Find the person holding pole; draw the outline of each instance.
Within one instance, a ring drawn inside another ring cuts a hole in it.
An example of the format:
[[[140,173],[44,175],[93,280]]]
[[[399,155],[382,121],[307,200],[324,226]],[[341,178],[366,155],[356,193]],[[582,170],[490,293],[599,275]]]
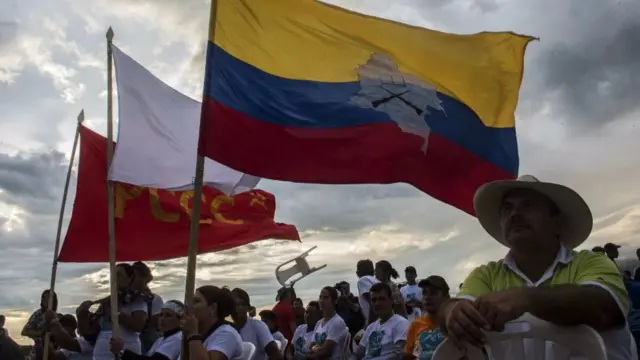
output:
[[[31,315],[22,330],[21,335],[30,338],[34,341],[34,345],[31,350],[31,351],[27,357],[28,360],[34,360],[43,358],[45,328],[45,313],[50,306],[53,311],[57,311],[58,301],[56,293],[49,290],[44,290],[41,295],[40,308]],[[52,295],[50,302],[50,295]]]
[[[129,350],[138,354],[142,353],[139,335],[146,323],[147,317],[147,304],[141,293],[130,288],[134,274],[132,265],[121,263],[116,266],[116,281],[118,300],[118,329],[115,328],[115,321],[111,318],[110,297],[94,301],[84,301],[77,310],[79,334],[94,344],[94,360],[112,360],[114,356],[111,351],[111,336],[121,338],[124,342],[124,347]],[[99,306],[95,313],[91,313],[89,308],[97,303]],[[118,330],[118,334],[113,334]]]
[[[175,360],[180,356],[182,341],[182,337],[181,320],[185,313],[186,308],[182,302],[175,300],[171,300],[164,303],[162,306],[158,323],[162,334],[151,346],[145,353],[145,355],[140,355],[128,350],[124,349],[124,341],[119,338],[112,338],[111,345],[111,349],[114,354],[119,354],[121,360]]]
[[[48,357],[52,360],[83,360],[92,359],[93,347],[90,343],[83,338],[76,336],[77,323],[75,318],[70,314],[59,316],[52,310],[47,310],[45,314],[45,319],[46,323],[45,328],[51,335],[51,342],[49,345]],[[56,346],[53,346],[54,341]]]
[[[182,326],[187,345],[179,360],[231,360],[242,356],[242,340],[238,331],[225,318],[229,317],[235,310],[235,303],[231,291],[227,289],[209,285],[197,288],[192,302],[188,307],[188,312],[183,319]]]

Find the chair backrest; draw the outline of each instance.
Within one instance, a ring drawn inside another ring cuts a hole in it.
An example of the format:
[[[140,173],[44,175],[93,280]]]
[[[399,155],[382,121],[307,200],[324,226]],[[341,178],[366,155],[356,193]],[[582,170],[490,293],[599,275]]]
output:
[[[288,344],[288,339],[285,338],[283,343],[280,348],[282,354],[284,355],[285,352]]]
[[[250,342],[243,342],[242,345],[242,350],[243,348],[242,355],[242,360],[251,360],[255,354],[256,348],[254,344]]]
[[[349,331],[347,331],[344,341],[343,354],[343,360],[347,360],[350,359],[352,350],[351,352],[352,339],[351,335]]]
[[[585,325],[570,327],[561,327],[537,318],[530,314],[525,314],[520,318],[508,323],[503,332],[487,332],[487,341],[485,348],[489,359],[498,360],[523,359],[540,360],[548,359],[559,360],[568,360],[573,357],[578,356],[590,360],[607,360],[606,350],[602,339],[595,330]],[[466,345],[466,354],[446,338],[436,350],[433,355],[432,360],[442,360],[459,359],[465,357],[470,360],[481,360],[487,358],[481,349],[470,345]]]
[[[274,339],[274,341],[278,347],[279,350],[282,350],[283,348],[283,344],[281,343],[282,342],[276,339]]]
[[[293,286],[296,282],[309,275],[326,267],[326,264],[319,267],[310,267],[305,257],[313,250],[317,248],[317,246],[315,246],[293,259],[286,261],[278,266],[275,271],[275,277],[282,287],[288,287]],[[301,275],[289,282],[289,280],[299,273]],[[286,268],[283,267],[290,264],[293,263],[293,266]]]

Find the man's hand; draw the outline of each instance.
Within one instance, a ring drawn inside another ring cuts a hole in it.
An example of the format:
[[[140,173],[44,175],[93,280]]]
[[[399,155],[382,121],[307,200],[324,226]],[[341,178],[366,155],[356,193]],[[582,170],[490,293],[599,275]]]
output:
[[[473,305],[477,311],[488,323],[491,331],[503,331],[506,323],[521,317],[524,313],[529,311],[529,300],[527,294],[527,289],[523,288],[491,293],[478,297]]]
[[[188,313],[182,317],[181,322],[181,327],[187,336],[198,334],[198,323],[195,317]]]
[[[52,310],[46,310],[44,316],[44,318],[45,322],[50,323],[51,323],[58,320],[58,317],[56,312]]]
[[[459,300],[449,303],[445,309],[445,324],[449,338],[455,343],[459,345],[466,342],[479,346],[481,346],[485,340],[485,335],[483,330],[488,331],[490,326],[487,322],[474,307],[473,303],[468,300]]]
[[[124,341],[120,338],[116,338],[112,337],[110,341],[110,349],[113,354],[116,355],[120,354],[123,349],[124,351]]]

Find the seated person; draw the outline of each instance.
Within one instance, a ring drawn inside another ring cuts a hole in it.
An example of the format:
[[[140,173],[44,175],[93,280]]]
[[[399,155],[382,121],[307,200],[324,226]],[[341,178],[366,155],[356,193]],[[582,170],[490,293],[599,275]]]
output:
[[[387,360],[402,359],[409,325],[409,321],[402,316],[395,314],[393,309],[394,302],[391,287],[386,283],[380,282],[372,286],[369,292],[373,310],[378,319],[367,327],[357,348],[352,358],[356,360]]]

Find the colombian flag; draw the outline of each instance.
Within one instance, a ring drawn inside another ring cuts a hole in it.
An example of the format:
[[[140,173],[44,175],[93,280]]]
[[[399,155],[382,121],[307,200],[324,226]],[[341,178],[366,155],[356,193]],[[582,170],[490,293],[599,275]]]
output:
[[[213,0],[207,58],[199,150],[201,154],[242,172],[266,178],[298,182],[337,184],[407,182],[432,196],[472,214],[472,200],[475,190],[484,183],[517,176],[519,164],[514,115],[523,73],[525,47],[533,38],[512,33],[447,34],[368,16],[312,0]]]

